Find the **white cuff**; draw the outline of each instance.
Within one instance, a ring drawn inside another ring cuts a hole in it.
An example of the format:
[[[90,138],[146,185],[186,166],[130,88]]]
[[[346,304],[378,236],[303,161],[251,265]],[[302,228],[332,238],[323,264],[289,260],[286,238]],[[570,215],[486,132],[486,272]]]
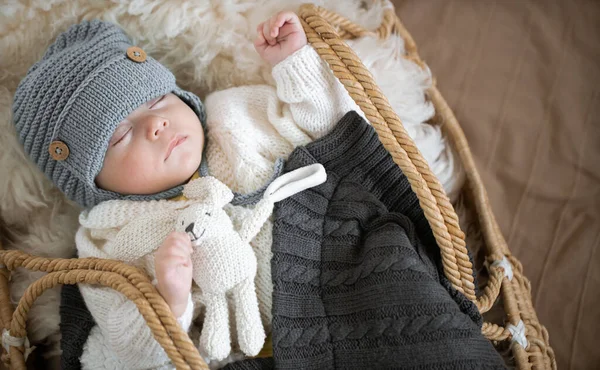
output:
[[[315,91],[323,91],[323,87],[327,87],[331,82],[332,77],[329,68],[326,64],[320,57],[311,45],[307,44],[279,63],[272,69],[272,75],[276,83],[278,95],[282,101],[289,103],[293,103],[302,101],[304,97],[313,95]]]
[[[184,312],[181,316],[177,318],[177,321],[184,331],[188,331],[192,321],[193,317],[194,305],[192,300],[192,296],[191,291],[188,296],[188,300],[186,308]]]

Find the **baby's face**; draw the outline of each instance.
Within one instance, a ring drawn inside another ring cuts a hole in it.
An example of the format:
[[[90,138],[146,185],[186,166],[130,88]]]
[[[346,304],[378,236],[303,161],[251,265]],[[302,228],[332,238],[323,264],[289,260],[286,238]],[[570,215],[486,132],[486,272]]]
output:
[[[184,183],[193,175],[200,165],[204,142],[204,133],[199,119],[193,110],[177,96],[171,93],[150,101],[133,111],[116,129],[109,143],[101,171],[96,178],[96,183],[100,188],[122,194],[151,194],[163,191]]]

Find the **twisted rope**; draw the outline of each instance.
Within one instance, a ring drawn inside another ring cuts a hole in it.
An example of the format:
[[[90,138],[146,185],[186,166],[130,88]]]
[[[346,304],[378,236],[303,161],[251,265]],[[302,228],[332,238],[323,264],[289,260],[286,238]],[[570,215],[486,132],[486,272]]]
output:
[[[510,338],[511,334],[509,330],[501,326],[487,322],[484,322],[482,328],[482,333],[487,339],[497,341],[502,341],[506,340]]]
[[[493,306],[499,295],[503,280],[504,276],[504,273],[502,269],[497,267],[493,267],[489,269],[490,274],[489,279],[485,288],[483,289],[482,294],[476,301],[476,305],[480,313],[485,313],[489,311]]]
[[[465,168],[468,184],[467,188],[474,198],[474,203],[488,252],[488,258],[494,261],[507,254],[515,270],[513,274],[515,278],[511,281],[503,279],[503,274],[491,267],[489,283],[476,303],[480,311],[487,312],[501,292],[505,310],[512,325],[517,325],[522,315],[527,329],[527,339],[530,345],[527,350],[517,344],[513,346],[513,354],[520,368],[528,368],[532,365],[541,368],[557,368],[554,353],[549,344],[547,330],[539,323],[531,302],[531,289],[529,281],[524,277],[520,263],[511,256],[491,209],[488,197],[476,167],[463,131],[445,100],[434,85],[428,94],[436,109],[436,118],[444,123],[444,128],[454,145]],[[382,139],[377,122],[373,122],[373,118],[380,118],[373,111],[379,108],[378,104],[385,104],[384,98],[369,96],[376,85],[369,81],[370,74],[361,70],[361,64],[352,59],[352,54],[331,40],[333,32],[322,24],[311,24],[309,16],[319,14],[334,24],[340,31],[340,36],[346,39],[374,34],[353,24],[346,19],[320,8],[305,6],[304,10],[305,30],[313,28],[314,47],[329,64],[334,73],[346,87],[350,94],[365,113]],[[467,289],[471,280],[465,275],[471,272],[471,265],[466,263],[466,253],[461,242],[460,229],[456,233],[455,213],[442,202],[440,204],[448,232],[452,234],[452,241],[457,248],[454,257],[445,243],[440,243],[439,236],[446,237],[443,228],[434,230],[441,251],[445,273],[457,290],[462,291],[455,272],[457,267],[461,278],[465,278]],[[385,10],[382,25],[374,33],[384,38],[394,32],[404,39],[406,58],[426,69],[425,63],[420,59],[415,42],[392,9]],[[483,330],[487,337],[494,340],[507,340],[511,334],[506,329],[485,322]],[[428,220],[433,229],[438,227],[439,218],[430,219],[431,214],[424,208]],[[403,155],[401,151],[396,153],[384,144],[391,155]],[[440,188],[434,188],[430,193],[436,197]],[[385,110],[381,115],[386,120],[390,118]],[[354,79],[346,76],[353,73],[357,74]],[[405,145],[405,140],[398,139],[399,144]],[[469,294],[466,296],[474,301],[474,295]],[[415,191],[422,201],[422,193]],[[429,184],[427,176],[423,175],[423,179]],[[423,185],[417,178],[418,185]],[[372,109],[371,104],[377,105]]]
[[[330,66],[334,74],[343,84],[351,96],[361,108],[375,129],[383,145],[408,178],[412,189],[418,196],[419,202],[432,229],[435,239],[440,247],[445,274],[457,290],[465,294],[470,300],[475,301],[475,296],[471,262],[468,256],[464,239],[464,234],[460,229],[457,216],[441,185],[430,169],[426,161],[404,128],[400,120],[375,82],[372,76],[356,55],[338,36],[334,28],[320,16],[332,13],[312,5],[303,5],[300,10],[300,15],[308,40],[319,54]],[[340,21],[339,15],[331,19]],[[349,33],[358,32],[352,28]],[[341,24],[348,26],[347,21]],[[385,27],[389,27],[389,20]]]
[[[189,337],[181,328],[173,316],[168,306],[151,283],[146,275],[134,267],[118,261],[91,258],[73,259],[51,259],[31,256],[19,251],[0,251],[0,260],[10,270],[20,267],[24,267],[34,271],[41,271],[49,273],[28,287],[15,310],[11,323],[10,334],[15,337],[26,337],[26,317],[35,300],[46,290],[60,284],[74,284],[78,283],[97,284],[109,287],[118,291],[134,302],[145,319],[154,336],[164,349],[175,366],[179,369],[208,369]]]

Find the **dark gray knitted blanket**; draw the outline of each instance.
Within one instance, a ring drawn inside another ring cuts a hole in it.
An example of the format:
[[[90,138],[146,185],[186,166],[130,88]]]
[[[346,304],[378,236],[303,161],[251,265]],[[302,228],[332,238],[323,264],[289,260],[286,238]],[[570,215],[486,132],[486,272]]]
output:
[[[272,273],[274,285],[273,302],[273,344],[275,369],[373,369],[396,368],[421,369],[504,369],[503,361],[490,342],[481,335],[481,318],[475,306],[461,294],[454,290],[439,269],[439,251],[428,224],[407,179],[380,143],[374,130],[356,112],[349,112],[329,135],[293,152],[286,164],[285,172],[319,162],[327,169],[328,181],[321,186],[305,191],[278,203],[274,219]],[[249,368],[247,362],[229,365],[231,369]]]
[[[355,112],[348,112],[328,136],[293,151],[286,164],[285,172],[310,164],[321,163],[327,169],[328,182],[277,203],[274,216],[272,275],[274,285],[273,300],[273,358],[247,360],[229,364],[227,369],[375,369],[396,368],[419,369],[503,369],[503,361],[491,344],[480,333],[482,320],[474,304],[454,289],[441,272],[439,250],[428,224],[408,181],[380,143],[374,130]],[[82,345],[86,341],[63,335],[63,345],[67,344],[71,355],[77,353],[69,349]],[[63,315],[63,319],[73,320],[73,315]]]

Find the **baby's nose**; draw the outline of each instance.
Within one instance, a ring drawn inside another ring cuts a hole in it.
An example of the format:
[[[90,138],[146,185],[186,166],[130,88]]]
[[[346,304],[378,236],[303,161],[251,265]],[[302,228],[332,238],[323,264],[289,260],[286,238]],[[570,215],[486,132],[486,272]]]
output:
[[[159,117],[150,117],[146,123],[147,127],[147,136],[149,140],[154,140],[158,139],[165,128],[168,127],[169,123],[165,118]]]

